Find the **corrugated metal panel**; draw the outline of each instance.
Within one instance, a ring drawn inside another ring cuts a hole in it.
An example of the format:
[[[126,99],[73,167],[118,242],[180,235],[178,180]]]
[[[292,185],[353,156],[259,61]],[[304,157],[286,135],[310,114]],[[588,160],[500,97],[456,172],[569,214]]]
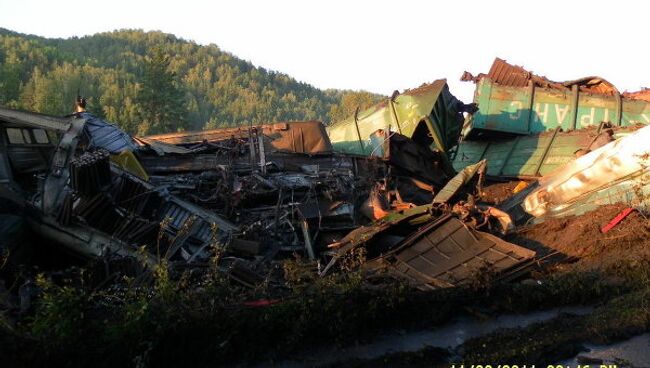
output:
[[[550,80],[545,77],[536,75],[520,66],[510,64],[506,61],[496,57],[487,75],[481,74],[476,78],[465,78],[462,80],[472,80],[476,81],[481,79],[487,77],[495,83],[503,86],[516,87],[526,87],[531,83],[538,87],[555,89],[560,90],[569,90],[575,85],[582,91],[594,94],[599,94],[614,95],[618,93],[616,87],[606,80],[600,77],[595,76],[591,76],[569,81],[561,82],[555,82]]]
[[[498,274],[506,271],[534,257],[535,252],[507,242],[489,234],[480,232],[470,229],[460,221],[454,218],[449,218],[442,223],[435,221],[408,239],[396,250],[382,257],[384,262],[388,262],[390,270],[413,281],[421,287],[434,288],[454,287],[466,282],[480,272],[485,272],[489,270]]]
[[[533,74],[519,66],[509,64],[504,59],[496,58],[491,67],[487,76],[493,81],[499,84],[516,87],[523,87],[527,86]]]
[[[589,148],[599,134],[596,129],[589,129],[580,131],[549,133],[527,136],[521,136],[508,139],[485,141],[476,141],[468,140],[461,143],[452,163],[454,169],[458,171],[483,159],[488,161],[487,175],[494,177],[527,178],[547,175],[563,165],[576,160],[576,151]],[[616,128],[614,138],[618,138],[631,134],[636,128]]]

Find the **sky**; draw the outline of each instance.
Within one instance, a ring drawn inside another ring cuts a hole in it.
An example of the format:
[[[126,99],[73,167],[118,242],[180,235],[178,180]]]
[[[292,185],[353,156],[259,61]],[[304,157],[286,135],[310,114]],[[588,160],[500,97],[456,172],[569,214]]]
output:
[[[593,75],[604,77],[623,91],[633,91],[650,85],[650,74],[647,69],[650,53],[645,37],[650,6],[641,1],[580,1],[576,0],[498,1],[334,0],[293,1],[285,0],[174,1],[102,0],[70,1],[0,0],[0,27],[23,33],[65,38],[121,29],[159,30],[202,44],[216,44],[222,49],[262,67],[281,72],[322,89],[330,88],[364,90],[386,95],[446,77],[453,94],[467,102],[472,100],[474,84],[458,81],[463,71],[487,73],[496,56],[557,81],[570,80]]]

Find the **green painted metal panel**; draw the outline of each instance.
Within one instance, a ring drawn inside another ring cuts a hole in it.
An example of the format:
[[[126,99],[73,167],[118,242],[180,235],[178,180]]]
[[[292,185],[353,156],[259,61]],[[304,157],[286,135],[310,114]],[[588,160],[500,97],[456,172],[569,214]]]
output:
[[[612,96],[579,92],[577,88],[570,90],[561,90],[550,88],[532,87],[514,87],[498,85],[485,76],[477,84],[473,101],[478,104],[479,110],[472,117],[463,134],[470,137],[484,132],[495,132],[526,135],[539,133],[560,127],[565,131],[593,126],[597,126],[602,122],[608,122],[620,126],[626,126],[650,123],[650,102],[623,98],[618,94]]]
[[[495,144],[491,144],[485,152],[483,158],[487,160],[488,166],[487,174],[491,176],[498,176],[503,170],[506,164],[508,156],[517,142],[515,141],[508,142],[502,142]]]
[[[506,164],[501,174],[502,176],[515,177],[520,175],[529,176],[534,176],[547,148],[551,143],[551,137],[545,136],[547,137],[522,137],[516,140],[516,149],[507,159]]]
[[[622,105],[622,126],[630,126],[639,124],[643,124],[645,125],[650,124],[650,103],[640,100],[624,100],[624,103]]]
[[[463,142],[459,145],[454,160],[451,162],[455,171],[460,171],[469,165],[474,164],[481,160],[490,144],[489,142],[477,141],[470,142]],[[493,175],[489,172],[493,168],[493,164],[488,164],[488,175]]]
[[[483,159],[488,161],[487,175],[494,177],[500,177],[521,178],[542,176],[550,173],[559,167],[574,160],[576,151],[588,147],[598,131],[594,129],[589,131],[560,132],[556,134],[546,133],[539,135],[519,136],[507,139],[493,140],[489,142],[468,140],[460,143],[457,153],[452,162],[453,167],[457,172]],[[628,133],[625,132],[616,132],[616,138]]]
[[[472,126],[477,129],[484,129],[488,130],[499,129],[514,133],[527,134],[528,130],[528,115],[530,103],[530,96],[526,94],[526,90],[519,88],[498,86],[487,79],[482,79],[478,84],[476,89],[474,102],[478,103],[479,111],[473,115]]]
[[[334,150],[351,154],[370,155],[375,148],[369,138],[377,129],[384,129],[400,133],[410,138],[414,138],[418,134],[423,135],[431,141],[431,148],[446,152],[457,144],[463,122],[459,120],[458,106],[460,102],[451,94],[445,80],[439,80],[412,90],[407,91],[393,99],[387,99],[370,108],[344,120],[330,125],[327,129]]]

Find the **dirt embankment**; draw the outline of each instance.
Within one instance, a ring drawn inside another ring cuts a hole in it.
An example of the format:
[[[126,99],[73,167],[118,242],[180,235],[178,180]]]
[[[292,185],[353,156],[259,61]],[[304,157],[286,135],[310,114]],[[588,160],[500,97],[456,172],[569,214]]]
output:
[[[622,204],[604,206],[583,215],[558,219],[549,219],[542,223],[521,228],[507,239],[512,242],[539,251],[545,252],[558,251],[565,255],[579,259],[574,266],[590,269],[610,266],[624,262],[635,262],[643,260],[650,260],[650,217],[634,210],[617,225],[606,233],[601,233],[601,228],[609,222],[628,206]]]

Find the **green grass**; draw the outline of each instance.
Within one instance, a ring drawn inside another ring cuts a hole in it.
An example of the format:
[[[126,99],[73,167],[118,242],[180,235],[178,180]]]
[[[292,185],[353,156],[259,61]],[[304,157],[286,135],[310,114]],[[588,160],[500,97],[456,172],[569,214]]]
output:
[[[531,311],[567,305],[595,303],[610,300],[604,307],[616,308],[613,313],[606,309],[587,317],[570,317],[581,335],[570,334],[553,327],[553,322],[506,334],[488,336],[466,342],[467,358],[506,359],[541,354],[553,345],[554,338],[569,343],[583,339],[592,326],[603,320],[610,326],[605,335],[615,338],[618,327],[628,332],[642,330],[647,322],[646,317],[639,317],[637,304],[647,301],[641,274],[624,267],[614,273],[616,278],[594,272],[560,274],[545,277],[540,283],[476,284],[472,287],[420,292],[401,282],[384,281],[379,288],[361,273],[348,273],[319,278],[295,264],[289,263],[284,267],[291,289],[280,293],[263,287],[256,290],[244,289],[232,283],[218,272],[210,272],[198,278],[188,274],[170,275],[163,264],[152,273],[152,284],[143,284],[127,277],[110,288],[94,289],[77,280],[57,285],[40,276],[37,282],[42,292],[33,312],[21,318],[15,332],[1,332],[6,339],[19,338],[21,353],[16,355],[17,345],[2,346],[3,356],[11,357],[11,366],[51,366],[55,365],[107,367],[124,366],[171,366],[186,365],[200,367],[231,362],[257,361],[270,362],[285,358],[298,351],[310,350],[319,345],[352,344],[391,330],[433,328],[473,310],[487,311],[491,314]],[[384,357],[374,363],[428,362],[441,356],[428,351]],[[264,298],[279,299],[279,303],[264,307],[247,307],[242,302]],[[521,345],[522,337],[543,332],[549,336],[544,342]],[[499,349],[481,349],[482,341],[497,345]],[[565,325],[568,321],[558,320],[556,327]]]

